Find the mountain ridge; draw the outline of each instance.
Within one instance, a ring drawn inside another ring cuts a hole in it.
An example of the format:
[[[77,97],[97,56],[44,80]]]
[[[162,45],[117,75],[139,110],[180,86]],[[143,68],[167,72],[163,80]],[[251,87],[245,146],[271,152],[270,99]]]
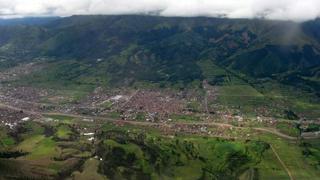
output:
[[[289,21],[276,21],[252,19],[234,19],[199,17],[168,17],[132,15],[94,15],[90,16],[72,16],[51,21],[42,25],[1,26],[0,31],[2,35],[0,39],[0,55],[6,57],[13,57],[17,59],[32,59],[40,57],[47,57],[55,59],[74,59],[78,61],[94,63],[98,59],[104,60],[100,71],[114,81],[121,79],[130,79],[157,82],[170,82],[174,84],[180,81],[187,85],[195,80],[202,80],[206,78],[198,65],[199,61],[207,59],[220,66],[248,76],[248,79],[271,78],[284,82],[288,79],[298,79],[308,87],[313,84],[310,90],[315,92],[319,90],[319,83],[317,76],[301,76],[301,74],[312,75],[307,73],[309,69],[317,69],[320,65],[320,42],[316,29],[319,25],[319,20],[310,21],[301,24]]]

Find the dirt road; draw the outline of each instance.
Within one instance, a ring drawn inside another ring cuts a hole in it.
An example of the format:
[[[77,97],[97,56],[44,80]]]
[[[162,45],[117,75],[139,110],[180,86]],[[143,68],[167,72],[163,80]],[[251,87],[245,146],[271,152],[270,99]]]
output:
[[[290,171],[285,164],[281,159],[280,157],[272,145],[270,144],[271,149],[281,164],[287,173],[290,178],[290,180],[294,180],[294,179]]]

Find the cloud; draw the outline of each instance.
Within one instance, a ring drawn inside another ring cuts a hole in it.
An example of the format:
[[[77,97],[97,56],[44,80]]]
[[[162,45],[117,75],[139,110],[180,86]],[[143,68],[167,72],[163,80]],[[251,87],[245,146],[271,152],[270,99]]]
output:
[[[12,17],[35,16],[66,16],[78,14],[144,14],[157,12],[159,15],[166,16],[210,16],[214,17],[221,16],[232,18],[258,18],[302,21],[312,19],[320,16],[320,0],[0,0],[0,17]]]

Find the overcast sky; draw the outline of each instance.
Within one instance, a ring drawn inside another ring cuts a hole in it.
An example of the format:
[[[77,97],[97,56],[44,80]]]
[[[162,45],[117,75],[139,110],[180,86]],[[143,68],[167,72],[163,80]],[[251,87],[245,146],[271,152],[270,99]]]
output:
[[[123,14],[152,13],[156,12],[164,16],[223,16],[231,18],[248,18],[263,17],[269,19],[291,20],[300,21],[313,19],[320,16],[320,0],[0,0],[0,17],[7,17],[40,16],[66,16],[78,14]]]

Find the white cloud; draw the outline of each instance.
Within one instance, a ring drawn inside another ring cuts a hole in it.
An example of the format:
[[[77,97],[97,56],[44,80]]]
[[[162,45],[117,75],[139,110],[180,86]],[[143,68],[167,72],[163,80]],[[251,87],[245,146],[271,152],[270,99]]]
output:
[[[320,16],[320,0],[0,0],[0,16],[5,17],[28,16],[46,16],[50,15],[63,16],[67,16],[77,14],[132,14],[141,13],[158,12],[164,16],[222,16],[233,18],[247,18],[262,17],[270,19],[293,20],[301,21],[306,20],[313,19]]]

